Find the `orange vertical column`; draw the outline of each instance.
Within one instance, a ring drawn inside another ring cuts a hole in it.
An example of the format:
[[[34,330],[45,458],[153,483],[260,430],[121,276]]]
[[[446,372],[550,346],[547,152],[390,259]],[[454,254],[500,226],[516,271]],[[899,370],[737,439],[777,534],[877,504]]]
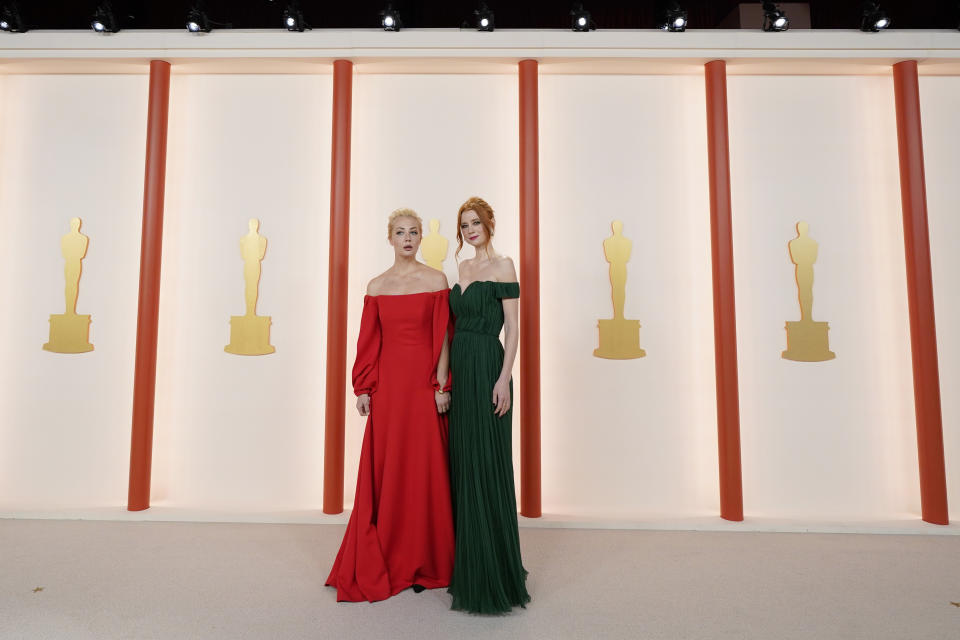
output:
[[[139,511],[149,508],[151,476],[159,301],[163,223],[170,72],[169,62],[155,60],[150,62],[149,92],[140,270],[133,404],[130,468],[128,490],[128,511]]]
[[[711,221],[715,351],[721,517],[733,521],[743,521],[742,481],[741,468],[734,278],[726,83],[725,61],[710,61],[705,66],[709,176]]]
[[[519,99],[520,249],[520,334],[519,341],[522,401],[521,406],[521,514],[526,517],[541,517],[541,507],[540,370],[539,195],[538,140],[538,63],[534,60],[519,61]]]
[[[922,519],[933,524],[948,524],[948,515],[935,318],[927,215],[917,62],[910,60],[893,65],[899,154],[900,174],[912,355]]]
[[[346,60],[336,60],[333,64],[333,100],[330,226],[329,243],[327,352],[326,377],[324,468],[323,513],[334,514],[343,512],[346,353],[349,252],[349,221],[352,92],[353,63]]]

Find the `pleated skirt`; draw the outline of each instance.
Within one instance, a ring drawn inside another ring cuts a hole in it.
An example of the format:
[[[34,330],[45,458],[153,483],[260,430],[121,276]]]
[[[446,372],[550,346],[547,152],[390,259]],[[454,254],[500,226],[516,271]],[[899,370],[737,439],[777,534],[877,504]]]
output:
[[[516,606],[523,606],[531,600],[525,586],[527,573],[522,564],[519,540],[512,454],[512,408],[504,416],[496,417],[492,400],[493,387],[503,365],[503,348],[497,336],[457,331],[451,347],[451,365],[453,380],[449,427],[451,490],[454,509],[455,555],[453,576],[448,590],[453,596],[453,609],[486,614],[506,613]]]

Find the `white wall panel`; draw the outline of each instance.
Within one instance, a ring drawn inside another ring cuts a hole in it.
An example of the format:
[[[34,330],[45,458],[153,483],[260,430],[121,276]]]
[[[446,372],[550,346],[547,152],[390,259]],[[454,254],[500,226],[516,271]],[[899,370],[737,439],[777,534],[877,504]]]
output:
[[[923,77],[920,81],[921,111],[924,145],[926,181],[937,334],[948,498],[951,520],[960,519],[960,398],[956,391],[960,386],[960,336],[956,330],[960,323],[960,254],[957,250],[957,240],[960,236],[960,191],[958,184],[960,170],[960,77],[929,78]]]
[[[129,452],[146,117],[147,83],[145,76],[23,76],[4,76],[0,81],[0,223],[3,240],[0,252],[0,336],[0,476],[0,504],[12,508],[98,507],[125,503]],[[48,315],[64,312],[64,264],[59,243],[74,215],[83,219],[82,233],[90,238],[83,266],[76,312],[92,316],[90,335],[95,350],[84,354],[55,354],[40,349],[48,339]]]
[[[540,78],[540,171],[543,509],[548,514],[621,519],[714,515],[719,511],[704,88],[701,75],[549,75]],[[736,76],[728,79],[744,491],[747,517],[853,520],[919,517],[919,495],[893,90],[891,76]],[[322,500],[330,155],[331,77],[327,75],[174,75],[172,83],[162,281],[152,504],[203,513],[319,510]],[[126,501],[147,99],[146,75],[5,75],[0,77],[0,278],[0,362],[0,509],[121,508]],[[497,211],[496,249],[518,260],[517,75],[359,74],[354,76],[348,370],[352,364],[365,284],[393,263],[385,225],[389,211],[405,205],[438,220],[451,245],[445,273],[455,283],[455,210],[470,195],[484,196]],[[951,329],[960,319],[956,170],[960,162],[960,79],[924,76],[921,87],[948,484],[955,519],[960,491],[960,406],[952,391],[960,382],[960,341]],[[828,321],[834,361],[803,364],[782,359],[785,321],[800,318],[788,247],[800,219],[820,245],[814,290],[814,319]],[[645,358],[620,362],[596,359],[597,319],[611,316],[608,268],[601,249],[613,219],[623,220],[634,250],[628,266],[626,315],[640,321]],[[58,243],[71,216],[80,216],[89,241],[77,312],[92,314],[93,353],[66,356],[44,352],[50,314],[62,312],[63,265]],[[259,314],[273,316],[273,356],[244,357],[225,354],[230,316],[244,313],[240,239],[255,216],[269,242],[260,285]],[[363,424],[348,385],[345,507],[352,505]],[[514,454],[518,480],[521,385],[515,368]]]
[[[331,76],[191,76],[174,76],[172,84],[161,298],[153,499],[156,506],[265,511],[320,508],[322,492],[324,386],[330,164]],[[262,267],[257,314],[272,316],[271,342],[277,353],[260,357],[225,354],[231,315],[244,315],[243,263],[238,245],[250,218],[258,218],[268,245]]]
[[[543,499],[545,512],[610,517],[712,514],[719,510],[708,199],[703,79],[696,76],[543,76],[540,81],[543,428]],[[634,242],[628,268],[625,316],[641,321],[640,342],[648,356],[632,360],[602,360],[591,355],[598,344],[597,319],[612,317],[611,290],[602,244],[613,220],[623,220],[623,234]]]
[[[729,78],[729,113],[745,511],[755,516],[861,518],[913,517],[919,514],[919,494],[893,86],[891,77],[755,77]],[[800,319],[794,273],[787,246],[800,219],[809,222],[809,234],[820,244],[815,269],[813,319],[830,323],[830,346],[837,359],[819,363],[792,362],[779,357],[786,344],[784,321]]]
[[[387,241],[386,221],[391,211],[402,206],[415,209],[427,224],[432,217],[441,220],[440,232],[450,241],[449,254],[444,266],[451,287],[457,279],[455,226],[458,208],[469,196],[480,195],[493,206],[497,223],[494,247],[518,263],[518,96],[516,75],[397,75],[355,74],[353,94],[349,328],[348,333],[348,373],[355,357],[356,340],[366,283],[393,264],[393,252]],[[347,384],[346,482],[345,505],[352,505],[364,422],[356,413],[352,386]],[[523,394],[519,384],[519,371],[515,366],[514,447],[515,469],[519,475],[519,402]],[[460,258],[472,258],[473,250],[466,245]]]

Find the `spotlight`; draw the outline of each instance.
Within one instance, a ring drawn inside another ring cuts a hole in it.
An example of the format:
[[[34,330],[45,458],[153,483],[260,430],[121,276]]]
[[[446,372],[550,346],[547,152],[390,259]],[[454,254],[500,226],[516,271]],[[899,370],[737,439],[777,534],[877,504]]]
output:
[[[597,29],[591,16],[590,12],[584,9],[582,3],[576,3],[570,11],[571,21],[571,29],[576,32],[584,32]]]
[[[873,1],[865,1],[862,6],[862,14],[860,30],[864,32],[878,32],[888,28],[891,22],[888,16],[879,6],[879,2]]]
[[[488,7],[485,2],[480,2],[478,8],[474,10],[473,17],[474,27],[479,31],[493,32],[495,28],[494,17],[494,13]]]
[[[204,9],[202,0],[198,0],[192,4],[192,8],[188,11],[185,25],[189,33],[208,33],[214,28],[231,28],[233,24],[217,22],[210,19]]]
[[[313,28],[306,22],[297,2],[292,2],[287,5],[283,12],[282,19],[284,28],[289,31],[293,31],[302,32]]]
[[[669,2],[664,14],[664,18],[663,23],[659,26],[663,30],[673,32],[681,32],[685,31],[687,24],[687,12],[681,9],[678,2]]]
[[[777,32],[789,30],[789,20],[783,11],[772,1],[763,1],[762,8],[764,14],[762,27],[763,31],[770,32]]]
[[[207,33],[211,31],[211,23],[205,12],[201,10],[197,5],[188,12],[186,20],[186,27],[189,32],[194,33]]]
[[[23,33],[29,31],[20,16],[16,3],[10,2],[0,5],[0,31],[4,31],[14,33]]]
[[[385,31],[400,31],[402,28],[402,23],[399,12],[398,10],[393,9],[392,4],[388,4],[387,7],[380,12],[380,18],[382,29]]]
[[[97,8],[90,22],[91,28],[98,33],[117,33],[120,29],[119,23],[115,15],[111,4],[108,0],[104,0]]]

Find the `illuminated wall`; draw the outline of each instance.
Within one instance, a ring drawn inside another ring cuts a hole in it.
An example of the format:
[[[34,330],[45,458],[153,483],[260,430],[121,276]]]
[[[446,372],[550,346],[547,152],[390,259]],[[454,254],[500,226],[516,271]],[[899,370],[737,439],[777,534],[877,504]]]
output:
[[[829,517],[895,517],[919,512],[911,359],[893,86],[889,76],[870,77],[736,77],[729,80],[731,153],[744,487],[744,500],[757,515],[794,516],[811,513]],[[837,359],[820,363],[791,362],[778,357],[785,345],[784,321],[800,319],[792,266],[786,243],[796,236],[795,224],[807,220],[811,236],[820,243],[815,267],[813,318],[830,323],[830,347]]]
[[[331,79],[329,75],[185,75],[172,78],[160,317],[153,499],[155,504],[194,508],[268,511],[302,509],[316,504],[322,491],[324,380],[330,154]],[[268,243],[262,266],[257,313],[272,316],[271,341],[277,353],[261,357],[229,355],[222,349],[229,341],[229,316],[244,313],[244,281],[239,242],[250,218],[257,218]]]
[[[703,66],[678,66],[675,73],[591,73],[543,65],[540,81],[540,164],[543,513],[598,521],[716,516],[719,503]],[[918,518],[919,495],[892,79],[888,71],[866,75],[747,75],[731,64],[729,98],[744,494],[747,517],[836,520]],[[184,517],[319,511],[322,494],[331,97],[329,64],[320,73],[180,73],[175,63],[171,89],[152,501],[155,510],[180,509]],[[105,75],[23,73],[0,75],[0,266],[0,363],[0,513],[115,508],[119,513],[126,497],[146,116],[147,77],[140,73]],[[384,222],[391,209],[405,205],[439,221],[451,244],[445,273],[456,282],[454,211],[467,196],[483,195],[497,210],[496,249],[518,258],[517,77],[513,63],[491,63],[479,73],[429,73],[358,65],[354,76],[348,363],[352,359],[365,283],[392,263]],[[960,383],[960,344],[950,328],[960,322],[955,179],[960,162],[954,117],[960,108],[960,78],[921,77],[928,190],[949,495],[960,496],[960,407],[951,391]],[[784,322],[800,317],[786,244],[803,219],[819,244],[813,317],[829,322],[834,361],[815,364],[786,362]],[[81,217],[90,240],[77,311],[92,314],[94,352],[76,357],[44,353],[48,315],[62,311],[60,240],[72,215]],[[640,321],[645,358],[621,361],[595,359],[598,319],[610,317],[610,289],[601,245],[616,218],[634,245],[628,268],[626,315]],[[225,354],[229,317],[244,311],[239,243],[252,216],[269,242],[260,285],[259,314],[272,316],[274,355],[250,358]],[[351,506],[362,428],[348,391],[345,506]]]
[[[960,111],[960,77],[921,77],[920,87],[924,129],[924,146],[933,276],[935,297],[947,481],[951,518],[960,517],[960,396],[954,391],[960,387],[960,335],[955,329],[960,323],[960,287],[957,282],[960,271],[960,254],[957,250],[957,240],[960,236],[960,201],[958,197],[957,178],[960,161],[960,135],[956,116]]]
[[[541,78],[541,211],[544,512],[626,516],[640,513],[690,515],[716,512],[718,505],[712,302],[703,79],[696,76],[582,76],[546,75]],[[623,234],[633,242],[628,269],[625,316],[641,321],[640,344],[648,356],[632,360],[602,360],[592,356],[598,340],[597,319],[612,317],[608,267],[601,246],[614,219],[624,221]]]
[[[20,75],[0,77],[0,268],[0,333],[0,439],[0,503],[12,507],[97,507],[122,504],[126,495],[137,303],[147,85],[145,76],[115,75]],[[64,273],[59,241],[75,215],[83,220],[82,232],[90,238],[76,311],[93,315],[90,336],[96,350],[82,355],[53,354],[40,348],[48,339],[48,316],[64,311]]]
[[[393,75],[356,73],[354,79],[353,144],[351,182],[350,295],[347,360],[352,364],[366,283],[394,263],[392,251],[387,242],[386,216],[397,207],[411,207],[427,222],[432,217],[441,221],[440,231],[450,242],[445,272],[451,286],[457,282],[455,225],[458,208],[470,195],[482,195],[494,208],[497,221],[494,244],[497,251],[518,259],[517,178],[517,84],[515,74],[482,75]],[[352,388],[348,383],[344,505],[352,503],[364,420],[357,415]],[[514,457],[518,466],[519,446],[515,427]],[[459,257],[472,258],[473,250],[466,245]],[[519,401],[519,374],[515,366],[516,390]]]

